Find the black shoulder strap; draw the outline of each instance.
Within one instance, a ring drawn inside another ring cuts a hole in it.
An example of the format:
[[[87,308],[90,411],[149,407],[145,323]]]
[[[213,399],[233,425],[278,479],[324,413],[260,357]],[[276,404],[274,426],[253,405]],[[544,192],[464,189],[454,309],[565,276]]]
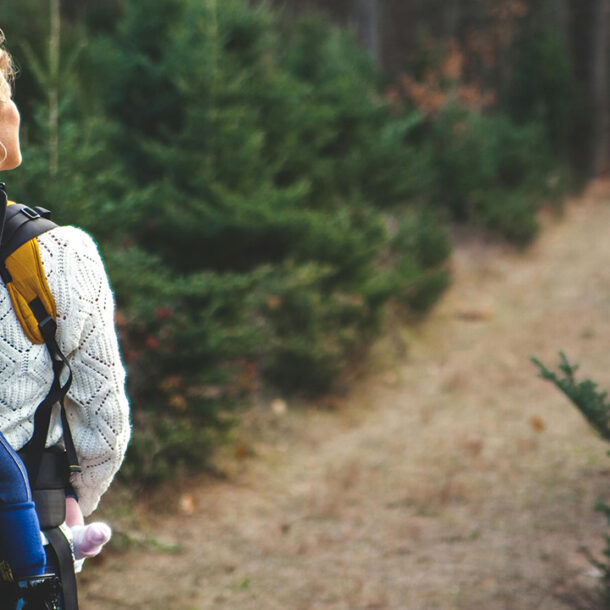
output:
[[[55,556],[55,562],[57,565],[57,571],[61,582],[63,602],[62,607],[63,610],[78,610],[78,600],[76,576],[74,570],[73,556],[70,544],[64,535],[60,528],[53,528],[44,531]]]
[[[54,404],[59,404],[64,441],[70,472],[80,472],[81,470],[68,422],[64,403],[65,397],[72,383],[72,372],[68,361],[60,349],[55,337],[57,327],[56,323],[46,310],[38,297],[28,304],[37,320],[40,331],[52,361],[54,377],[49,393],[37,407],[34,420],[34,431],[32,437],[25,447],[27,455],[27,464],[30,481],[33,484],[37,477],[41,459],[46,443],[52,410]],[[65,382],[61,383],[61,377],[64,370],[68,372]]]
[[[6,186],[4,182],[0,182],[0,243],[2,239],[4,229],[5,219],[8,201],[6,191]]]
[[[22,245],[28,241],[57,226],[54,222],[50,220],[50,212],[44,208],[27,206],[23,204],[15,203],[9,206],[5,206],[3,229],[2,236],[0,242],[0,261],[4,262],[7,257]],[[0,199],[0,207],[3,203]],[[1,198],[3,191],[0,191]]]

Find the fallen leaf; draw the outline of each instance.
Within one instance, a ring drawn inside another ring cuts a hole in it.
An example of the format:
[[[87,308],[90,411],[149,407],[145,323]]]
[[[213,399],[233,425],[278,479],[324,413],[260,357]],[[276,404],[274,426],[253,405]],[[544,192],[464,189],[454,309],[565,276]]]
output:
[[[197,506],[194,498],[191,494],[185,493],[180,497],[179,506],[181,514],[190,515],[195,514]]]
[[[490,309],[482,308],[465,308],[457,311],[456,315],[459,319],[467,321],[475,322],[488,320],[492,317],[493,313]]]
[[[248,457],[249,453],[250,453],[247,446],[243,443],[239,443],[235,445],[235,457],[242,460]]]
[[[538,416],[533,416],[530,420],[530,424],[531,428],[536,432],[539,433],[543,432],[546,428],[546,424],[542,418]]]

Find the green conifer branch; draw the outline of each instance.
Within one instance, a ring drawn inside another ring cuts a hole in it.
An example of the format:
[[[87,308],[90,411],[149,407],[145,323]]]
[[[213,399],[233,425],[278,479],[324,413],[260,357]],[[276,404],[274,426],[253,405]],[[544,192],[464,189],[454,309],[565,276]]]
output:
[[[581,382],[576,381],[575,374],[579,367],[570,363],[564,353],[560,352],[560,362],[558,367],[563,375],[559,376],[545,367],[537,358],[531,358],[532,362],[540,369],[539,376],[553,383],[570,399],[600,436],[605,440],[610,442],[610,402],[606,401],[609,393],[598,391],[598,384],[588,379]]]
[[[575,379],[575,374],[579,367],[575,364],[570,363],[564,353],[560,352],[560,362],[558,367],[562,374],[562,377],[549,370],[536,358],[530,359],[540,370],[539,376],[554,383],[574,404],[581,412],[591,425],[604,440],[610,441],[610,404],[607,400],[608,393],[598,391],[596,383],[588,379],[579,383]],[[610,609],[610,535],[606,534],[605,538],[604,559],[598,559],[588,552],[588,557],[593,566],[600,570],[602,577],[602,585],[599,590],[601,607]],[[605,515],[607,521],[610,526],[610,505],[600,501],[596,506],[596,510]]]

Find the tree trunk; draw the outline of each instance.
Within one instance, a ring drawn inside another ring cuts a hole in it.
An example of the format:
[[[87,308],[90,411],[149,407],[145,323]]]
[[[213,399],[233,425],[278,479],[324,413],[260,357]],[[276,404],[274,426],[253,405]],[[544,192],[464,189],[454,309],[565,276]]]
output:
[[[372,56],[378,66],[381,66],[380,24],[380,9],[377,0],[353,0],[353,11],[359,34],[362,43]]]
[[[50,0],[50,25],[49,48],[49,89],[48,96],[49,102],[49,167],[51,176],[54,177],[58,174],[59,156],[59,74],[60,52],[60,30],[61,26],[60,5],[60,0]]]
[[[555,0],[553,5],[557,25],[564,41],[568,42],[569,32],[569,15],[568,0]]]
[[[457,39],[459,35],[459,28],[461,15],[460,6],[460,0],[448,0],[444,9],[443,18],[444,16],[444,22],[445,38],[452,38]]]
[[[610,128],[610,115],[609,77],[610,65],[608,56],[610,51],[609,36],[610,0],[600,0],[597,4],[593,31],[594,37],[592,41],[593,51],[592,96],[594,106],[593,131],[595,137],[593,145],[592,162],[593,175],[598,176],[609,170]]]
[[[608,20],[609,0],[570,0],[570,34],[575,78],[578,84],[578,106],[577,111],[579,119],[573,143],[575,165],[584,173],[591,176],[599,176],[608,167],[608,106],[609,102],[608,89],[608,72],[609,68],[608,53]]]

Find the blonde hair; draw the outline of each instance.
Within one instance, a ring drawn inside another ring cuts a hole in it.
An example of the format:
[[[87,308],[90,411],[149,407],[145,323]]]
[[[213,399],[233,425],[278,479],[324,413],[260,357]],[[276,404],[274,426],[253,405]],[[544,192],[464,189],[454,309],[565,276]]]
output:
[[[2,46],[0,46],[0,101],[7,101],[11,96],[11,87],[15,74],[14,64],[10,55]],[[0,45],[4,44],[5,38],[4,33],[0,29]]]

